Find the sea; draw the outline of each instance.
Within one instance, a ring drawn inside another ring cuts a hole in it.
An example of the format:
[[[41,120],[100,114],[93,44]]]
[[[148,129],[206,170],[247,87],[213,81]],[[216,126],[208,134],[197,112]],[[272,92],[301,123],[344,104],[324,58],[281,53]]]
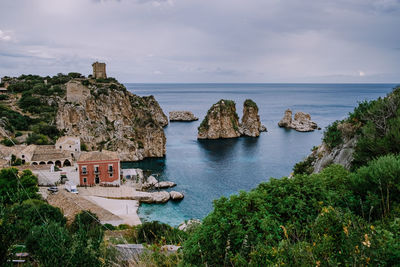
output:
[[[243,190],[248,191],[271,178],[281,178],[290,174],[295,163],[304,159],[310,152],[313,147],[320,145],[325,127],[336,120],[340,120],[346,117],[360,101],[376,99],[384,96],[394,88],[396,84],[224,84],[147,84],[128,83],[124,84],[130,92],[140,96],[154,95],[167,116],[170,111],[191,110],[200,120],[192,122],[173,122],[164,128],[167,140],[165,158],[155,158],[133,163],[124,163],[122,168],[133,167],[141,168],[158,177],[159,180],[173,181],[178,185],[171,190],[183,192],[186,197],[181,201],[162,204],[140,204],[139,215],[142,221],[157,221],[176,226],[188,219],[202,219],[213,210],[213,200],[223,197],[228,197]],[[210,107],[221,99],[235,100],[238,116],[242,118],[243,102],[247,99],[251,99],[257,103],[262,124],[266,125],[268,132],[261,133],[259,138],[243,137],[232,139],[210,140],[197,140],[197,129]],[[299,132],[278,127],[278,123],[288,108],[295,112],[300,111],[308,113],[321,129],[313,132]]]

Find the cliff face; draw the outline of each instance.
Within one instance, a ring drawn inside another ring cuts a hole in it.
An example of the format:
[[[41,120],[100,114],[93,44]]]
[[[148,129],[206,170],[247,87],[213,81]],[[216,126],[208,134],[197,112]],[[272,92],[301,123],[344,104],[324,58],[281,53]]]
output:
[[[244,103],[243,109],[243,113],[242,122],[240,127],[242,135],[253,137],[257,137],[260,135],[260,131],[266,131],[265,127],[261,125],[260,118],[258,114],[258,107],[255,102],[249,99],[247,99]]]
[[[60,100],[56,117],[57,129],[64,131],[65,135],[76,135],[81,137],[81,141],[87,146],[88,150],[92,150],[105,149],[118,152],[122,161],[135,161],[144,159],[146,157],[161,157],[165,155],[166,151],[165,147],[166,143],[166,139],[162,127],[168,123],[167,118],[156,101],[153,96],[143,98],[135,95],[129,92],[121,85],[111,84],[113,85],[96,83],[85,86],[90,93],[80,96],[79,101],[71,102],[67,102],[65,98]]]
[[[202,122],[198,129],[198,139],[211,139],[228,138],[232,138],[239,137],[241,134],[239,130],[239,118],[236,112],[236,108],[234,102],[230,100],[221,100],[212,106],[209,110],[206,116]]]
[[[355,134],[356,129],[351,124],[346,122],[341,122],[343,123],[338,124],[338,129],[341,133],[342,139],[343,137],[343,142],[333,148],[329,148],[329,146],[323,142],[320,146],[311,153],[308,157],[313,159],[311,164],[313,168],[313,173],[317,173],[321,172],[324,168],[332,164],[338,164],[343,166],[347,169],[350,169],[352,162],[354,158],[353,156],[357,142],[358,138]]]

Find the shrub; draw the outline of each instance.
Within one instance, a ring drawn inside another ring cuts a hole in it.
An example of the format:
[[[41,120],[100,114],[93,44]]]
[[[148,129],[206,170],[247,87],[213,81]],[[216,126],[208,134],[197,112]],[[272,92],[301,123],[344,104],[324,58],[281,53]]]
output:
[[[0,101],[4,100],[8,100],[9,98],[9,96],[4,94],[0,94]]]
[[[314,166],[313,168],[312,164],[316,157],[310,156],[304,160],[295,164],[295,165],[293,168],[293,173],[294,175],[299,174],[311,174],[314,170]]]
[[[16,139],[14,138],[11,139],[11,140],[8,138],[4,138],[0,143],[4,145],[10,147],[15,145],[13,144],[17,144],[18,143]]]
[[[6,123],[6,129],[12,131],[13,133],[14,129],[19,130],[28,130],[29,124],[32,123],[32,119],[31,119],[27,116],[22,115],[19,113],[10,109],[6,106],[0,105],[0,118],[6,118],[6,119],[8,123]]]
[[[257,105],[254,101],[250,99],[246,99],[244,103],[244,106],[247,107],[252,107],[257,110],[258,110],[258,106]]]
[[[330,125],[326,127],[323,138],[323,142],[331,149],[337,146],[343,142],[342,135],[341,131],[338,129],[338,125],[340,122],[341,121],[336,121]]]
[[[81,151],[88,151],[87,145],[83,142],[82,141],[80,147]]]
[[[368,165],[360,168],[353,174],[351,176],[350,183],[356,197],[360,201],[361,205],[359,215],[364,217],[369,220],[372,219],[382,218],[389,215],[392,208],[394,208],[394,203],[400,203],[400,156],[388,155],[379,158],[368,163]]]
[[[187,236],[185,232],[172,227],[166,224],[160,223],[157,220],[152,222],[146,222],[141,225],[137,228],[137,235],[136,242],[141,243],[152,243],[150,244],[158,243],[163,240],[168,244],[176,244],[180,243],[185,240]]]
[[[26,142],[29,146],[31,144],[42,145],[46,145],[50,144],[49,140],[48,140],[47,136],[43,135],[44,134],[30,133],[27,138],[26,141]]]
[[[229,199],[224,197],[214,202],[214,210],[203,220],[203,224],[199,226],[183,245],[184,263],[196,266],[204,265],[217,266],[235,265],[242,266],[263,266],[274,265],[278,263],[276,250],[283,240],[293,243],[309,240],[311,236],[312,224],[316,219],[321,210],[323,205],[341,207],[347,207],[351,201],[351,192],[347,187],[348,172],[341,166],[335,165],[326,168],[321,174],[305,175],[299,175],[292,178],[272,179],[268,182],[260,184],[257,188],[247,193],[242,191],[239,195],[233,195]]]

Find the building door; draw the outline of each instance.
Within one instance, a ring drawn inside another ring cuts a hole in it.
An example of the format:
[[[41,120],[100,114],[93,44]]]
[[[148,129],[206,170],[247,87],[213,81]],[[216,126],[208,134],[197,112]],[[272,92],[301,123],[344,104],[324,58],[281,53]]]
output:
[[[98,184],[100,183],[100,179],[98,175],[96,175],[95,178],[95,183]]]

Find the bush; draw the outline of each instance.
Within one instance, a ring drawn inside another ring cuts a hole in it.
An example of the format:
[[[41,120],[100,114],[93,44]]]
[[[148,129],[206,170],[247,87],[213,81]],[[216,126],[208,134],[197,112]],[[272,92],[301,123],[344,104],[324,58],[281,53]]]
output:
[[[330,125],[326,127],[323,138],[323,142],[331,149],[337,146],[342,143],[343,143],[342,134],[340,130],[338,129],[338,125],[340,122],[341,121],[336,121]]]
[[[358,214],[368,220],[382,218],[388,216],[395,205],[394,203],[400,203],[400,156],[388,155],[379,158],[368,163],[368,165],[360,168],[351,175],[350,183],[356,197],[361,205],[360,210]]]
[[[0,143],[4,145],[10,147],[15,145],[13,144],[17,144],[19,142],[14,138],[11,139],[11,140],[8,138],[4,138]]]
[[[314,167],[312,165],[316,157],[310,156],[304,160],[295,164],[295,165],[293,168],[293,173],[294,175],[301,174],[310,174],[314,171]]]
[[[141,225],[137,228],[137,234],[136,243],[144,243],[151,244],[158,243],[164,240],[168,244],[176,244],[180,243],[186,239],[187,237],[186,233],[182,231],[172,227],[166,224],[160,223],[158,221],[146,222]]]
[[[49,140],[48,140],[47,136],[43,135],[44,134],[30,133],[27,138],[26,141],[26,142],[29,146],[31,144],[42,145],[46,145],[50,144]]]
[[[258,110],[258,106],[257,105],[254,101],[250,99],[246,99],[244,103],[244,106],[247,107],[252,107],[257,110]]]
[[[274,265],[278,263],[276,250],[283,240],[293,243],[309,240],[311,236],[312,224],[324,206],[348,207],[352,201],[351,192],[347,187],[348,172],[341,166],[334,165],[327,168],[320,174],[306,175],[298,175],[291,179],[283,178],[279,180],[273,178],[267,183],[260,184],[256,189],[249,192],[242,192],[238,195],[232,196],[228,199],[224,197],[214,202],[214,210],[203,220],[203,224],[197,228],[184,244],[184,263],[196,266],[204,265],[217,266],[235,265],[242,266],[263,266]]]
[[[32,119],[31,119],[27,116],[22,115],[19,113],[10,109],[6,106],[0,105],[0,118],[5,118],[8,122],[6,125],[6,129],[11,131],[12,133],[15,129],[18,130],[28,130],[30,123],[32,123]]]
[[[0,94],[0,101],[4,100],[8,100],[9,98],[9,96],[4,94]]]

